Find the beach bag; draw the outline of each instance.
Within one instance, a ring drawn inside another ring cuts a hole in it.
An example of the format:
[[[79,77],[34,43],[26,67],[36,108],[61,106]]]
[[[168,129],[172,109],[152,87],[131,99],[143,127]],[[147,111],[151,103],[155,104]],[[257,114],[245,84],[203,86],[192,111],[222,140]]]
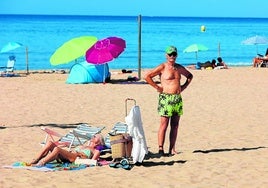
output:
[[[112,159],[119,158],[127,157],[127,158],[131,156],[132,148],[133,145],[132,138],[129,134],[123,133],[119,134],[110,134],[110,141],[112,153]]]

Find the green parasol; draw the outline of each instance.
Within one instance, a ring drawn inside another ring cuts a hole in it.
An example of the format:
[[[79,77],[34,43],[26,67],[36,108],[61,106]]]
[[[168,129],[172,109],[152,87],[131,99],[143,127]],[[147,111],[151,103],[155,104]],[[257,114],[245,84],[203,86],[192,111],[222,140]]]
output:
[[[50,62],[53,66],[54,65],[66,64],[80,57],[85,55],[86,51],[93,45],[96,43],[97,39],[96,37],[92,36],[83,36],[75,38],[74,38],[66,42],[59,47],[53,54],[50,58]]]
[[[200,51],[206,51],[209,49],[207,47],[201,44],[193,44],[189,46],[182,51],[185,53],[195,52],[196,54],[196,60],[197,58],[197,53]]]

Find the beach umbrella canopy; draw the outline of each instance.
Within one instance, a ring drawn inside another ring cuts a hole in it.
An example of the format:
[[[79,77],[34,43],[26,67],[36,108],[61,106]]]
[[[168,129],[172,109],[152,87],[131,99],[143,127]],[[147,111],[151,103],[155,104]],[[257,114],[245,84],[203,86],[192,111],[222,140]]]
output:
[[[206,51],[209,49],[207,47],[201,44],[193,44],[189,46],[183,50],[184,53],[188,53],[195,52],[196,54],[196,60],[197,58],[197,53],[200,51]]]
[[[103,64],[108,62],[116,58],[123,52],[126,47],[126,42],[122,38],[116,37],[109,37],[98,41],[91,47],[86,51],[86,61],[92,64]]]
[[[96,37],[92,36],[82,36],[80,37],[74,38],[68,41],[63,44],[57,49],[56,50],[50,58],[50,62],[53,66],[54,65],[66,64],[84,55],[87,49],[91,47],[94,43],[95,44],[98,39]]]
[[[7,44],[2,47],[0,53],[3,53],[11,51],[23,46],[21,43],[15,42],[8,42]]]
[[[261,36],[255,35],[257,36],[254,36],[242,41],[242,44],[247,45],[256,45],[257,55],[258,53],[258,45],[261,44],[268,44],[268,38],[263,36]]]
[[[249,45],[265,44],[268,44],[268,38],[263,36],[259,36],[258,35],[254,36],[242,41],[242,44]]]

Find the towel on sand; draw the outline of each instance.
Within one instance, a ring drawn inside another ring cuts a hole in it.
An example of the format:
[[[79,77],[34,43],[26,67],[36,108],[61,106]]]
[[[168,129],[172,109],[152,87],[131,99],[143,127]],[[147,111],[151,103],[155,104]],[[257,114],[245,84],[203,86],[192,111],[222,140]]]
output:
[[[41,171],[45,172],[52,171],[69,170],[77,170],[84,169],[89,166],[84,164],[65,163],[58,163],[54,162],[48,163],[44,166],[40,167],[30,166],[25,162],[16,162],[11,165],[2,166],[4,167],[2,168],[15,169],[23,169],[37,171]]]

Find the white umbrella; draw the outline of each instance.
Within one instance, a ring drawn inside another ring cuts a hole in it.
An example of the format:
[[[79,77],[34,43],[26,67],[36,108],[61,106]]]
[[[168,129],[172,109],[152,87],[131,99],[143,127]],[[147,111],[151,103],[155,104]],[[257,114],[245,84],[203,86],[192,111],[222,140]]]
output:
[[[247,45],[256,45],[257,55],[258,53],[258,45],[261,44],[268,44],[268,38],[263,36],[261,36],[255,35],[257,36],[254,36],[242,41],[242,44]]]

